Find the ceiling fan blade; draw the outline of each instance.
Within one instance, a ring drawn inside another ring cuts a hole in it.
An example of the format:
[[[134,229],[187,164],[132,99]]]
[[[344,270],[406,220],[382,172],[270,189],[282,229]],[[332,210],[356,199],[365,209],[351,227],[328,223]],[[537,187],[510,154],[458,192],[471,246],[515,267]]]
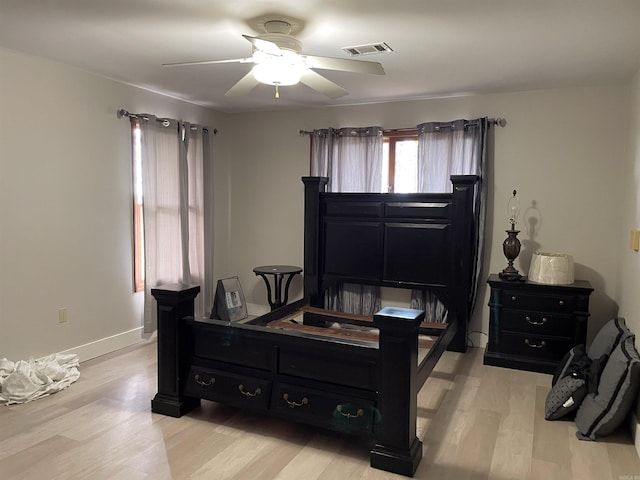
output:
[[[381,64],[377,62],[347,59],[304,55],[302,57],[310,68],[342,71],[358,73],[385,75],[385,72]]]
[[[348,94],[348,91],[319,74],[311,70],[307,70],[302,75],[300,81],[304,84],[317,91],[333,99],[339,98]]]
[[[274,43],[270,41],[246,35],[241,35],[246,39],[253,44],[256,49],[271,55],[279,56],[283,55],[281,49]]]
[[[183,62],[162,64],[163,67],[186,66],[197,65],[217,64],[230,63],[251,63],[255,60],[251,57],[243,58],[223,60],[196,61],[194,62]]]
[[[245,95],[251,92],[258,84],[258,82],[255,78],[252,71],[250,71],[225,93],[225,96],[240,96]]]

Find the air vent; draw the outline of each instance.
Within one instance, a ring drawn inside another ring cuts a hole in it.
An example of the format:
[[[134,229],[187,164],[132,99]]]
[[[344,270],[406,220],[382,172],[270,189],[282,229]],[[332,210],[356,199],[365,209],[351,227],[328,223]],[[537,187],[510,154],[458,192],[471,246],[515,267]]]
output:
[[[356,56],[374,54],[379,53],[390,52],[394,51],[386,43],[385,42],[372,44],[355,46],[348,47],[344,47],[341,49],[351,56]]]

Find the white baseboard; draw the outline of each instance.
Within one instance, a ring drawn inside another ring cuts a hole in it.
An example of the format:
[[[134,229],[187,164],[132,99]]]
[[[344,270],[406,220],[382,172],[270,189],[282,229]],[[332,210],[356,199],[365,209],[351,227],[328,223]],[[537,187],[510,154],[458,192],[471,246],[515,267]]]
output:
[[[80,362],[92,359],[139,343],[151,341],[155,336],[155,334],[150,337],[143,333],[143,328],[139,327],[131,330],[107,337],[82,345],[66,350],[60,353],[73,353],[79,356]]]

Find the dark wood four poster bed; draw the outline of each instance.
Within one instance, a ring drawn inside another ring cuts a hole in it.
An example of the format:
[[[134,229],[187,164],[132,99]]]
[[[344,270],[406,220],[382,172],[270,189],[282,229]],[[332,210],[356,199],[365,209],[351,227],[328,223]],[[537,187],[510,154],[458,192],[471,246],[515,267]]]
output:
[[[452,176],[453,191],[449,194],[399,194],[325,193],[326,177],[304,177],[305,191],[304,249],[304,298],[243,324],[193,317],[193,301],[200,290],[198,286],[166,285],[151,290],[158,303],[158,391],[151,403],[153,412],[180,417],[206,399],[350,434],[367,436],[371,440],[370,466],[412,477],[422,457],[422,443],[416,436],[417,394],[445,349],[466,351],[472,264],[475,252],[473,203],[476,176]],[[336,282],[343,282],[432,291],[448,309],[447,323],[435,323],[420,310],[385,307],[370,318],[322,310],[325,290]],[[370,326],[368,332],[335,327],[349,324]]]

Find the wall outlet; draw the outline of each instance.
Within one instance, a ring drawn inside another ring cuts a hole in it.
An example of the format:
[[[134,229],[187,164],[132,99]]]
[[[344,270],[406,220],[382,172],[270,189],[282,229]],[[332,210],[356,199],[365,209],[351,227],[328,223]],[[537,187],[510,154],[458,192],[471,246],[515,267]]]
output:
[[[58,309],[58,322],[61,323],[65,323],[68,321],[68,317],[67,316],[68,312],[66,307],[65,307]]]

